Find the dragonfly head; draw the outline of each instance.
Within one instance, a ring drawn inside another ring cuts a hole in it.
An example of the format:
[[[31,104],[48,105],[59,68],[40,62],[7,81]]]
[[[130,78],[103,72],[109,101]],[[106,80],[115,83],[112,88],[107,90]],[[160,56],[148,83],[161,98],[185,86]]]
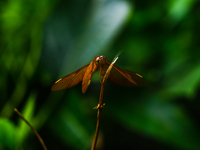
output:
[[[106,58],[105,56],[100,56],[96,57],[96,64],[100,66],[106,64],[107,59]]]

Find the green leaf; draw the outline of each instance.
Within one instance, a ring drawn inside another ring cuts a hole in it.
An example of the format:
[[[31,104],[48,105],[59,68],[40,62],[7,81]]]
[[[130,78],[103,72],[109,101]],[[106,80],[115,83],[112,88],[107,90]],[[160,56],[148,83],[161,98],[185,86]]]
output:
[[[114,105],[106,104],[112,117],[116,119],[121,124],[126,128],[128,128],[133,131],[135,131],[146,136],[148,136],[167,144],[170,144],[180,148],[193,149],[198,149],[200,146],[199,139],[200,141],[200,136],[199,131],[192,121],[184,111],[177,106],[160,100],[157,98],[152,97],[151,99],[145,101],[141,101],[128,103],[117,103]]]
[[[165,97],[176,96],[183,96],[183,95],[189,98],[191,98],[195,96],[196,94],[196,90],[200,82],[200,64],[197,64],[197,65],[190,67],[188,67],[186,71],[182,70],[181,74],[179,73],[175,74],[175,72],[171,78],[166,82],[168,82],[168,86],[165,87],[161,92],[161,94],[165,95]],[[184,74],[184,76],[180,75],[183,74]]]
[[[6,119],[2,118],[0,118],[0,143],[11,149],[13,149],[15,144],[16,133],[15,126],[14,127],[13,123]]]

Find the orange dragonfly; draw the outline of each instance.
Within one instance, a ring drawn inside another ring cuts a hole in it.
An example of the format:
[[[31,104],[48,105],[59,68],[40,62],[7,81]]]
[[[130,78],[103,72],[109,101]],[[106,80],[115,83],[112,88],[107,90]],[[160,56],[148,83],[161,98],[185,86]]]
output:
[[[89,64],[88,64],[76,71],[61,78],[55,82],[51,89],[53,91],[57,91],[62,90],[73,87],[82,81],[82,93],[84,93],[87,91],[88,87],[90,84],[92,75],[96,70],[100,68],[100,73],[99,78],[101,83],[101,77],[104,77],[106,71],[111,63],[108,61],[107,60],[105,56],[98,56],[94,58],[94,60]],[[142,87],[146,85],[146,82],[144,78],[140,75],[131,71],[119,68],[114,65],[108,77],[108,80],[113,83],[121,86],[138,87]]]

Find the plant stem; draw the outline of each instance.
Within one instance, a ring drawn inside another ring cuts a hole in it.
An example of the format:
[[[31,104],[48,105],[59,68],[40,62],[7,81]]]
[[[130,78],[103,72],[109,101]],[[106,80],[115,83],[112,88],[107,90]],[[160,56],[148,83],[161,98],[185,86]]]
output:
[[[36,130],[25,118],[16,108],[14,110],[20,117],[24,122],[25,120],[25,122],[32,130],[35,134],[42,145],[44,149],[44,150],[48,150],[47,149],[42,139]]]
[[[93,144],[91,150],[95,150],[96,145],[98,137],[99,129],[101,114],[101,112],[105,104],[103,104],[103,99],[104,91],[106,83],[107,80],[111,70],[114,64],[118,58],[119,57],[115,57],[113,61],[110,65],[105,74],[103,78],[103,81],[101,86],[101,90],[100,94],[99,103],[95,108],[96,109],[98,109],[97,118],[97,122],[95,136],[93,142]]]
[[[95,150],[96,145],[98,137],[99,129],[100,122],[101,114],[101,110],[103,109],[98,109],[97,120],[96,130],[94,139],[93,144],[91,150]]]

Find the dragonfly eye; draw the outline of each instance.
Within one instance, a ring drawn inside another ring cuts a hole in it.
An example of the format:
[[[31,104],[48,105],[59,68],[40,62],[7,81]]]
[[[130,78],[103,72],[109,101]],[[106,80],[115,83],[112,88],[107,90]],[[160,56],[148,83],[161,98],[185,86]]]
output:
[[[96,64],[99,65],[99,61],[100,60],[96,59]]]
[[[104,65],[106,62],[106,57],[104,56],[100,56],[96,58],[96,64],[99,65]]]

